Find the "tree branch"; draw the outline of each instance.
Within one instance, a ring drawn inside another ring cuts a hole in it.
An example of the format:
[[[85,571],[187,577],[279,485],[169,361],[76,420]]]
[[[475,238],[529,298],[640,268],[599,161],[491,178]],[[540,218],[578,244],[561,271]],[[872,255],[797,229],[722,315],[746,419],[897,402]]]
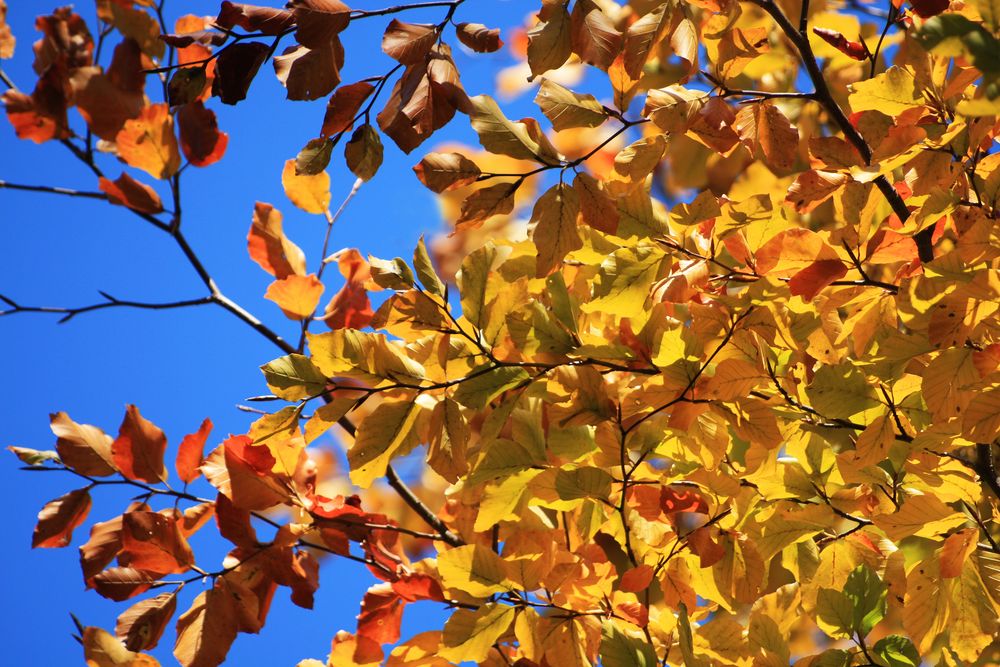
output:
[[[90,198],[102,200],[107,200],[108,198],[106,194],[102,192],[82,191],[69,188],[49,186],[17,184],[0,180],[0,189],[5,189],[56,194],[74,197]]]
[[[121,307],[154,310],[165,310],[210,304],[215,302],[211,297],[207,297],[169,302],[142,302],[118,299],[104,292],[99,292],[107,301],[80,307],[60,307],[24,306],[1,294],[0,299],[11,308],[7,310],[0,310],[0,316],[11,315],[19,313],[33,313],[62,314],[59,323],[64,323],[79,315],[94,311],[110,308]]]

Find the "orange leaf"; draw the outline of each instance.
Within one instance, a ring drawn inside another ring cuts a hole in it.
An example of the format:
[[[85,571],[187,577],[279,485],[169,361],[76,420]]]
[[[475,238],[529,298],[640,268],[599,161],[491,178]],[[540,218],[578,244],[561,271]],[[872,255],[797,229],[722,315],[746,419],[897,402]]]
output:
[[[125,643],[125,647],[131,651],[138,651],[155,648],[176,608],[176,593],[164,593],[149,599],[143,600],[135,604],[120,615],[117,620],[115,632],[116,636]]]
[[[955,533],[946,538],[940,552],[940,573],[942,578],[954,578],[962,575],[968,557],[977,549],[977,538],[978,532],[976,528],[968,528]]]
[[[157,581],[151,574],[134,568],[126,567],[113,567],[101,572],[93,578],[94,589],[103,597],[116,601],[122,601],[140,594],[149,589]]]
[[[325,287],[313,273],[306,276],[292,275],[275,281],[268,287],[265,297],[278,305],[288,319],[301,320],[312,318]]]
[[[104,177],[99,178],[99,188],[108,195],[108,199],[110,203],[127,207],[143,213],[154,214],[163,211],[162,202],[159,196],[151,187],[132,178],[125,171],[114,182]]]
[[[178,449],[175,465],[179,478],[186,484],[190,483],[200,475],[199,468],[203,460],[203,448],[209,434],[213,427],[212,421],[206,418],[195,433],[187,434],[182,440]]]
[[[627,592],[639,592],[646,589],[651,582],[654,574],[653,568],[645,564],[641,564],[626,571],[622,576],[619,586],[619,590]]]
[[[178,113],[178,118],[181,150],[190,163],[197,167],[204,167],[214,163],[221,159],[227,147],[228,141],[228,134],[219,131],[216,118],[214,112],[204,107],[202,101],[195,101],[181,107]]]
[[[371,277],[370,265],[355,248],[342,250],[336,255],[339,269],[344,276],[347,282],[328,304],[323,317],[327,325],[332,329],[354,328],[359,329],[369,325],[374,314],[365,284]]]
[[[145,171],[155,178],[162,179],[168,178],[177,172],[180,166],[180,155],[173,127],[173,119],[166,104],[156,104],[144,108],[138,118],[126,121],[123,127],[116,137],[119,157],[130,165]]]
[[[814,262],[794,275],[789,281],[790,294],[801,296],[807,301],[811,301],[823,289],[846,275],[847,271],[846,265],[840,259],[822,259]]]
[[[91,500],[87,489],[78,489],[46,504],[38,515],[38,520],[32,539],[32,547],[54,548],[65,547],[70,543],[73,530],[83,522],[88,515],[91,505]]]
[[[837,31],[818,27],[814,27],[812,32],[835,48],[851,58],[860,61],[864,61],[869,59],[869,51],[864,41],[848,41],[844,35]]]
[[[266,271],[277,278],[282,279],[294,274],[305,275],[305,256],[301,249],[284,236],[281,213],[269,204],[257,202],[254,209],[253,220],[248,236],[248,250],[250,257]]]
[[[202,474],[221,493],[227,496],[237,508],[251,510],[263,510],[285,502],[289,494],[287,483],[271,473],[275,460],[266,444],[255,446],[247,435],[231,436],[207,457],[201,467]]]
[[[167,440],[162,430],[143,417],[135,405],[128,405],[126,414],[120,427],[118,436],[112,445],[112,454],[114,462],[123,475],[130,479],[154,483],[166,480],[167,476],[163,461]]]
[[[84,475],[101,477],[111,475],[116,471],[113,461],[111,446],[113,440],[100,429],[94,426],[76,423],[64,411],[50,415],[50,428],[57,437],[56,448],[62,462],[71,469]]]
[[[119,557],[119,563],[125,566],[160,574],[180,573],[186,571],[194,562],[194,557],[191,549],[182,533],[176,520],[153,511],[134,511],[123,514],[122,529],[122,539],[123,549]]]
[[[9,90],[0,95],[5,108],[8,119],[14,128],[18,138],[31,140],[36,143],[42,143],[51,139],[64,139],[71,136],[68,124],[67,111],[67,102],[63,86],[54,71],[51,70],[40,78],[32,94],[28,95],[16,90]]]

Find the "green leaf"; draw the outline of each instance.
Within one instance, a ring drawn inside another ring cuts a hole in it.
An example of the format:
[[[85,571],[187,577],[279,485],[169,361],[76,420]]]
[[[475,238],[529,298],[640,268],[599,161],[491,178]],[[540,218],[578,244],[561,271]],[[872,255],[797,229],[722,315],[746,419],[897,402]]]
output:
[[[932,17],[924,22],[917,34],[917,39],[925,49],[941,56],[954,56],[968,55],[976,68],[988,75],[1000,73],[1000,41],[981,26],[959,14],[948,13]]]
[[[425,289],[432,294],[444,299],[446,294],[445,286],[437,274],[434,268],[425,244],[424,237],[421,236],[414,251],[413,266],[418,278]]]
[[[612,479],[611,475],[601,468],[589,467],[584,467],[571,470],[558,470],[555,479],[555,489],[561,500],[571,500],[585,498],[597,498],[606,499],[610,496]]]
[[[311,139],[298,153],[295,160],[295,169],[296,175],[315,175],[325,170],[331,158],[334,142],[324,137]]]
[[[864,637],[884,618],[886,611],[886,604],[887,586],[868,565],[862,564],[852,571],[848,577],[843,593],[851,600],[853,607],[853,628],[860,636]]]
[[[8,446],[7,449],[13,453],[22,462],[30,466],[39,466],[43,464],[47,461],[59,461],[59,457],[56,451],[48,450],[42,451],[28,448],[13,446]]]
[[[645,640],[625,634],[616,624],[613,619],[603,619],[602,624],[602,638],[600,648],[600,655],[602,667],[657,667],[657,659],[652,646]]]
[[[481,409],[502,393],[530,379],[530,375],[521,367],[500,367],[485,371],[491,365],[487,364],[476,368],[470,373],[471,379],[461,382],[453,397],[459,403],[466,407],[474,409]]]
[[[898,635],[890,635],[877,641],[872,649],[873,656],[881,659],[888,667],[917,667],[922,663],[918,651],[908,638]]]
[[[260,367],[267,383],[272,392],[279,397],[289,401],[297,401],[320,394],[326,387],[327,378],[312,362],[309,358],[303,355],[293,353],[276,359]]]
[[[364,181],[370,180],[377,172],[383,161],[383,146],[378,133],[370,124],[366,124],[355,130],[350,141],[345,145],[345,159],[348,167],[356,176]]]
[[[537,124],[532,118],[517,122],[507,119],[493,98],[486,95],[481,95],[471,98],[472,107],[470,118],[472,126],[479,136],[480,142],[485,149],[492,153],[521,159],[553,164],[558,163],[558,156],[548,140],[540,131],[531,131],[537,128]]]
[[[835,589],[821,588],[818,593],[816,600],[815,612],[820,629],[832,638],[850,638],[854,633],[854,603],[844,592]]]

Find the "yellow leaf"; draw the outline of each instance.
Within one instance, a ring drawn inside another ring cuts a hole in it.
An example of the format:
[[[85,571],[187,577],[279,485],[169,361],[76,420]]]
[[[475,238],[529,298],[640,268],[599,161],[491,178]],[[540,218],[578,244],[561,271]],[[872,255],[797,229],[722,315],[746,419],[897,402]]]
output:
[[[82,640],[87,667],[159,667],[160,663],[154,657],[144,654],[130,651],[117,639],[105,630],[95,627],[85,627],[82,636]]]
[[[921,654],[927,654],[937,638],[947,630],[950,613],[947,587],[940,576],[937,556],[931,556],[916,565],[906,578],[906,591],[902,609],[902,619],[904,628]]]
[[[347,455],[351,470],[350,477],[352,483],[363,488],[369,488],[374,480],[384,475],[387,466],[392,457],[402,450],[408,449],[416,442],[416,435],[413,430],[414,423],[420,410],[416,402],[410,401],[382,403],[359,425],[355,441]]]
[[[544,162],[554,164],[559,160],[555,150],[543,135],[534,135],[527,122],[534,119],[516,122],[507,119],[494,100],[485,94],[471,98],[472,109],[470,119],[473,129],[478,133],[480,142],[488,152],[520,159]]]
[[[504,562],[496,553],[484,546],[477,544],[472,544],[444,551],[437,556],[437,567],[445,588],[461,591],[473,596],[484,598],[493,594],[507,591],[510,587]]]
[[[607,115],[602,106],[593,95],[576,93],[548,79],[543,79],[534,101],[552,124],[553,128],[558,131],[566,129],[582,127],[595,127],[600,125],[607,119]]]
[[[478,663],[485,660],[494,643],[503,635],[513,621],[516,614],[514,607],[490,603],[474,611],[463,609],[457,609],[445,624],[442,639],[442,645],[438,655],[456,663],[468,661]]]
[[[165,179],[174,175],[180,167],[180,156],[177,140],[175,136],[173,119],[166,104],[156,104],[145,107],[137,118],[126,121],[116,138],[116,143],[119,157],[132,166],[141,169],[157,179]]]
[[[285,193],[295,206],[307,213],[324,214],[329,207],[331,197],[330,190],[330,178],[328,172],[322,171],[314,175],[296,175],[295,159],[291,159],[285,162],[281,178]]]
[[[952,509],[933,495],[913,495],[906,499],[895,513],[877,515],[873,519],[876,526],[885,532],[887,536],[895,542],[912,535],[923,537],[934,537],[966,523],[965,515]]]
[[[915,79],[911,73],[900,66],[892,66],[886,71],[870,79],[853,84],[849,100],[852,111],[875,110],[887,115],[894,116],[913,108],[923,105],[923,97],[917,93]]]

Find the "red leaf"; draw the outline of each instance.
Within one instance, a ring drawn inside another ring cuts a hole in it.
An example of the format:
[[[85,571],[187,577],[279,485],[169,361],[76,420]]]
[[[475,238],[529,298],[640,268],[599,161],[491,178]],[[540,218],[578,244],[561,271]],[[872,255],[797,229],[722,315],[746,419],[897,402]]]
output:
[[[409,573],[403,575],[397,580],[391,583],[392,589],[406,602],[413,602],[421,600],[427,600],[444,601],[444,596],[439,582],[429,575],[421,573]]]
[[[363,598],[361,606],[361,612],[358,617],[357,636],[366,637],[381,645],[398,642],[400,635],[400,628],[404,603],[388,582],[375,585],[368,589]]]
[[[179,478],[186,484],[190,483],[200,475],[199,468],[202,464],[204,447],[207,438],[213,427],[211,420],[206,418],[195,433],[185,435],[179,446],[175,465]]]
[[[267,35],[279,35],[294,24],[294,18],[291,12],[285,10],[230,2],[226,0],[222,4],[215,22],[221,28],[229,29],[238,26],[249,32],[257,32]]]
[[[870,53],[864,41],[848,41],[844,35],[837,31],[823,28],[814,27],[813,32],[822,39],[835,48],[851,58],[860,61],[869,60]]]
[[[924,19],[930,18],[941,13],[949,8],[950,4],[950,0],[911,0],[911,4],[916,14]]]
[[[65,547],[70,543],[73,530],[83,522],[88,515],[91,505],[91,500],[87,489],[78,489],[46,504],[38,515],[38,522],[35,528],[32,539],[32,547],[54,548]]]
[[[63,85],[54,69],[40,78],[31,96],[19,91],[9,90],[0,95],[8,117],[19,139],[29,139],[36,143],[42,143],[51,139],[64,139],[70,136],[67,114],[67,101]]]
[[[185,156],[192,165],[199,167],[204,167],[219,161],[225,152],[228,142],[228,134],[219,131],[215,114],[212,110],[205,108],[201,101],[194,101],[181,107],[177,115],[179,125],[180,145]]]
[[[124,476],[130,479],[154,483],[166,480],[167,476],[163,461],[167,440],[162,430],[143,417],[136,406],[128,405],[125,417],[120,427],[118,436],[112,445],[112,455],[115,464]]]
[[[163,210],[161,199],[153,188],[135,179],[124,172],[114,182],[104,177],[99,178],[99,189],[107,195],[109,202],[115,205],[121,205],[142,213],[155,214]]]
[[[259,476],[269,476],[276,461],[267,445],[254,445],[252,439],[244,434],[228,438],[224,443],[227,462],[236,461],[242,464]]]
[[[791,294],[801,296],[806,300],[810,301],[823,289],[846,275],[847,267],[842,261],[831,259],[821,259],[814,262],[791,277],[789,284]]]

